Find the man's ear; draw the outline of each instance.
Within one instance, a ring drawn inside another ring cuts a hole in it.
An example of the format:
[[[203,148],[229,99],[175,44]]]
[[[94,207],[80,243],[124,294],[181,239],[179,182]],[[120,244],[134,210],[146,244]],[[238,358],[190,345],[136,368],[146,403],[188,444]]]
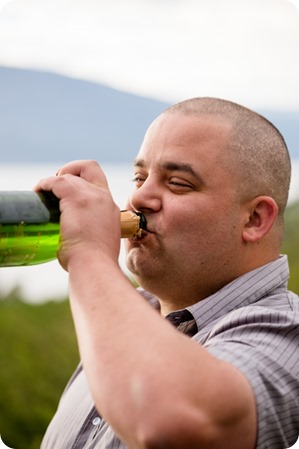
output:
[[[275,201],[271,197],[265,196],[259,196],[249,202],[246,206],[247,214],[247,218],[244,227],[242,236],[244,241],[249,242],[255,242],[260,240],[267,235],[276,219],[278,211],[278,207]]]

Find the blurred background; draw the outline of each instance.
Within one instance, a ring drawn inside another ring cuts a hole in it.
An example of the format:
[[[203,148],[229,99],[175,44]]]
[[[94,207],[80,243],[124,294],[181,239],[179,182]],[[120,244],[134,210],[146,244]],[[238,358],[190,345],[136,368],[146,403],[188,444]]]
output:
[[[145,132],[151,121],[169,105],[189,97],[214,96],[238,102],[264,115],[277,126],[284,136],[289,148],[293,164],[292,182],[287,213],[284,251],[288,254],[291,265],[290,288],[299,293],[299,247],[298,234],[299,206],[299,3],[295,0],[23,0],[0,0],[0,190],[31,190],[40,178],[55,174],[60,165],[74,159],[96,159],[103,165],[114,199],[120,207],[124,206],[131,189],[131,163],[138,150]],[[67,298],[67,276],[55,261],[40,266],[0,269],[0,352],[1,360],[0,383],[0,432],[2,440],[14,449],[38,449],[45,429],[54,412],[63,387],[79,359]],[[125,271],[122,249],[120,263]]]

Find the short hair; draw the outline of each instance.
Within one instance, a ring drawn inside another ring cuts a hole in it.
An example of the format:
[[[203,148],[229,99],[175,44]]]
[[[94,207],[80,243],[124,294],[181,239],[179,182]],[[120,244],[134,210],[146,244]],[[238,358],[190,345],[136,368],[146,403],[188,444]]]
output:
[[[291,164],[290,157],[286,143],[281,133],[271,122],[261,115],[239,104],[223,99],[204,97],[185,100],[169,107],[165,112],[177,112],[187,115],[210,115],[214,117],[219,117],[219,121],[230,123],[232,127],[229,141],[228,152],[223,153],[224,161],[233,174],[239,176],[240,195],[250,198],[265,195],[272,197],[278,205],[278,215],[282,217],[287,204],[289,191],[291,172]],[[233,158],[230,156],[233,151]]]

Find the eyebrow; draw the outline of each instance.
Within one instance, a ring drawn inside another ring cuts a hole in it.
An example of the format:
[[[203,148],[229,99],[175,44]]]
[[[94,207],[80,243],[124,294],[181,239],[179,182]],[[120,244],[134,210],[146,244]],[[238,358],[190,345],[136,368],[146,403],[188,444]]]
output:
[[[176,171],[186,173],[191,175],[196,179],[202,183],[204,182],[202,176],[190,165],[192,164],[185,163],[181,163],[169,161],[166,161],[161,164],[161,168],[166,170],[169,171]],[[145,161],[142,159],[136,159],[133,166],[137,167],[144,168],[146,165]]]

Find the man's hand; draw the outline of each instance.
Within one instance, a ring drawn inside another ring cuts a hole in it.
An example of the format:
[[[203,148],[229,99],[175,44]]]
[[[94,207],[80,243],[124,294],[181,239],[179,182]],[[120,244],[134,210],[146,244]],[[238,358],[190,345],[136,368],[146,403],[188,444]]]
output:
[[[64,269],[68,271],[70,261],[78,255],[86,253],[98,253],[100,257],[109,257],[117,261],[119,253],[120,241],[120,212],[111,195],[105,175],[97,162],[93,161],[75,161],[65,165],[57,171],[56,176],[42,179],[34,189],[38,191],[51,191],[60,201],[61,217],[60,221],[61,231],[61,243],[58,255],[59,261]]]

